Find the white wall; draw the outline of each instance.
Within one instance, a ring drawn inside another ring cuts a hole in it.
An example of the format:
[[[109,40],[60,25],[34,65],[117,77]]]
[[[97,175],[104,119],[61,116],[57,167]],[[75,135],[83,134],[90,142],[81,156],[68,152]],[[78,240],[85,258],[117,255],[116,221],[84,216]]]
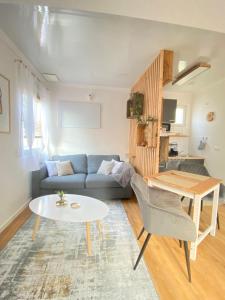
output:
[[[163,98],[172,99],[177,99],[177,105],[184,106],[186,111],[186,116],[185,125],[183,126],[172,124],[171,127],[171,131],[176,132],[178,132],[188,136],[189,137],[170,138],[170,142],[177,142],[178,146],[178,152],[183,155],[190,154],[189,143],[191,131],[191,124],[192,104],[192,93],[186,92],[174,92],[164,91],[163,96]]]
[[[194,96],[193,106],[192,125],[192,130],[191,149],[192,153],[197,155],[201,155],[205,157],[205,163],[208,168],[211,175],[223,179],[225,183],[225,79],[199,93]],[[198,151],[198,147],[200,140],[203,136],[208,138],[208,142],[205,150]],[[215,120],[212,122],[208,122],[206,118],[207,112],[215,112]]]
[[[3,32],[0,31],[0,73],[10,80],[11,106],[11,134],[4,134],[0,133],[0,194],[1,192],[0,201],[0,230],[1,232],[4,228],[26,204],[30,195],[30,186],[29,182],[30,178],[29,173],[23,169],[18,153],[18,139],[16,119],[16,112],[15,107],[16,105],[14,95],[14,87],[15,83],[14,78],[14,60],[20,58],[24,58],[8,39]]]
[[[74,154],[78,153],[97,154],[119,154],[122,159],[126,159],[126,155],[128,152],[128,138],[129,122],[126,118],[126,102],[130,92],[126,89],[99,88],[87,87],[80,87],[72,85],[54,84],[49,86],[51,95],[53,119],[52,118],[51,139],[51,152],[59,154]],[[57,117],[59,104],[60,101],[90,101],[88,97],[89,93],[93,93],[93,101],[97,103],[101,103],[101,129],[70,128],[59,128]]]

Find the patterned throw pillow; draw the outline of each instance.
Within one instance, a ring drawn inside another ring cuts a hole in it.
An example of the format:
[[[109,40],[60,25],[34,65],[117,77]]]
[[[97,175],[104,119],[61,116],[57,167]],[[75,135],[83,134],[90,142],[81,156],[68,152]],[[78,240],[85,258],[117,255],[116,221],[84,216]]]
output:
[[[107,161],[103,160],[97,172],[97,174],[108,175],[110,175],[114,166],[114,162],[112,161]]]
[[[74,173],[72,166],[70,161],[61,161],[57,163],[58,176],[60,176],[73,175]]]
[[[57,163],[60,161],[45,161],[45,164],[47,168],[48,174],[49,177],[56,176],[58,176]]]

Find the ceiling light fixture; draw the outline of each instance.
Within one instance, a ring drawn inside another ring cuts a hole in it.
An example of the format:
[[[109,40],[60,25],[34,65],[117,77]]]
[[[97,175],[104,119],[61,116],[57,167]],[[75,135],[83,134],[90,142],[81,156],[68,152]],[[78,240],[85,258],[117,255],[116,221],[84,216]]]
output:
[[[56,74],[52,74],[44,73],[42,74],[44,78],[48,81],[53,82],[58,82],[59,80]]]
[[[174,81],[172,83],[173,85],[177,85],[179,86],[184,84],[188,81],[192,79],[197,76],[203,72],[207,70],[211,67],[211,65],[206,63],[198,63],[180,74],[178,74],[178,75]]]

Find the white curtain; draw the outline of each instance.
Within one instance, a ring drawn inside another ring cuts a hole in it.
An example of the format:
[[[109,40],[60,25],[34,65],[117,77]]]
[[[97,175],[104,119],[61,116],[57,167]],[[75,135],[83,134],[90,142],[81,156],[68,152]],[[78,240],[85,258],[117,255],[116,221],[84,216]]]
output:
[[[42,128],[41,126],[42,132],[41,131],[42,136],[42,161],[47,159],[49,155],[49,126],[50,104],[50,100],[48,91],[45,87],[41,86],[40,88],[41,108],[41,118]]]
[[[34,149],[35,129],[35,121],[36,115],[34,107],[34,100],[38,93],[40,94],[42,99],[39,101],[47,101],[47,93],[31,72],[22,62],[18,61],[16,63],[16,68],[15,72],[16,76],[16,90],[17,112],[17,116],[19,143],[19,151],[18,151],[24,166],[27,170],[32,171],[40,168],[40,164],[42,160],[47,158],[48,150],[48,130],[47,125],[42,129],[43,133],[42,146]],[[46,124],[46,114],[44,108],[45,105],[43,105],[43,110],[42,114],[43,118],[43,124]]]

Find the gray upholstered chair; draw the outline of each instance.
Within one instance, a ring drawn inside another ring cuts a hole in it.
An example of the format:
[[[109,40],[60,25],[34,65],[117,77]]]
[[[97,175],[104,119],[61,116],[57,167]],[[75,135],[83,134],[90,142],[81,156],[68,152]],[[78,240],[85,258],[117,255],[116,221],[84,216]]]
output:
[[[181,163],[178,168],[179,171],[187,172],[195,174],[197,174],[205,176],[210,176],[210,175],[207,169],[204,165],[192,163]],[[224,202],[224,194],[225,188],[223,184],[221,184],[220,187],[219,200],[219,204],[225,203]],[[202,199],[201,204],[201,211],[203,208],[203,204],[204,200],[212,201],[213,197],[213,194],[211,193]],[[190,216],[192,207],[193,201],[193,199],[190,199],[189,204],[188,213]],[[217,217],[217,223],[218,229],[220,229],[219,214],[218,212]],[[185,197],[183,196],[181,199],[181,201],[183,201]]]
[[[190,263],[188,249],[188,241],[195,241],[197,236],[196,228],[194,223],[190,217],[182,208],[180,198],[176,194],[155,188],[150,188],[140,175],[134,174],[131,180],[131,185],[136,195],[139,204],[144,226],[141,231],[138,238],[138,240],[145,230],[148,232],[147,236],[134,267],[135,270],[143,254],[151,236],[153,234],[175,238],[184,241],[184,246],[187,268],[189,281],[191,281],[191,276]]]

